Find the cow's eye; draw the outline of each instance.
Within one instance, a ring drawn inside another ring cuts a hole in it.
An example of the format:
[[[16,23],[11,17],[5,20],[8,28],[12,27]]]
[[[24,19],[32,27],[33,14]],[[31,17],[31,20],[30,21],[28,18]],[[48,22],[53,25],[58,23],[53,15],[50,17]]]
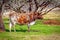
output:
[[[37,15],[36,13],[35,15]]]

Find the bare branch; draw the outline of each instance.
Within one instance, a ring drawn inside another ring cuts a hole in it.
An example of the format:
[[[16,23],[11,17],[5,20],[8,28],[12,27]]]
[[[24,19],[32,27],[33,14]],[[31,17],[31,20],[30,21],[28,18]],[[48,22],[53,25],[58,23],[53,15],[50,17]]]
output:
[[[21,6],[16,9],[19,10],[25,5],[21,5]]]
[[[32,8],[31,10],[32,0],[29,0],[29,12],[31,12]]]
[[[60,5],[59,5],[57,6],[56,6],[52,8],[43,14],[41,15],[44,15],[48,13],[54,9],[55,8],[59,7]]]
[[[47,1],[43,4],[42,5],[41,7],[44,7],[39,11],[41,11],[47,7],[51,2],[52,1]]]
[[[38,4],[36,0],[34,0],[36,8],[35,12],[36,12],[38,8]]]
[[[18,10],[13,10],[17,12],[22,12],[20,10],[24,5],[19,6],[21,7],[15,8]]]

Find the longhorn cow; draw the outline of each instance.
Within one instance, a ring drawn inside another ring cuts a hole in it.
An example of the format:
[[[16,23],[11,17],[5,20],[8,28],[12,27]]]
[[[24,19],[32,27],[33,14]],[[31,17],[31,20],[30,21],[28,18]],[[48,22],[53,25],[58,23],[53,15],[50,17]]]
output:
[[[11,28],[14,27],[14,31],[16,31],[15,28],[15,24],[17,23],[22,25],[26,24],[28,27],[28,31],[30,31],[30,25],[31,25],[35,24],[35,20],[38,19],[43,19],[42,15],[39,15],[41,14],[36,12],[34,13],[35,12],[25,13],[17,13],[14,11],[12,12],[10,12],[9,17],[10,22],[9,25],[10,32],[11,32]]]

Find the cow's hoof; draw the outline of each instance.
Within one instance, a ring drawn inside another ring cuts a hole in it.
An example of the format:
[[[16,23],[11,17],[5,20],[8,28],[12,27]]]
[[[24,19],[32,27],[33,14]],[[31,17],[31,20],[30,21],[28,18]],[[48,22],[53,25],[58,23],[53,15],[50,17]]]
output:
[[[16,32],[15,30],[14,32]]]

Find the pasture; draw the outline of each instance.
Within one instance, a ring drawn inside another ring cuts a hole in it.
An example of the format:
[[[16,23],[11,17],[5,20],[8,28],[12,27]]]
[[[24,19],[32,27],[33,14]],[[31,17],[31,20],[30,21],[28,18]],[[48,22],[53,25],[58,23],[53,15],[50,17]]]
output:
[[[30,32],[26,31],[28,30],[27,25],[22,25],[16,24],[16,28],[15,26],[16,30],[16,32],[13,31],[13,27],[12,30],[12,32],[9,32],[9,21],[7,20],[10,20],[5,18],[4,20],[4,24],[5,26],[6,32],[1,32],[0,35],[0,40],[60,40],[60,25],[51,25],[43,24],[43,21],[45,20],[36,20],[36,23],[30,27]],[[59,19],[59,21],[60,21],[60,20]]]

